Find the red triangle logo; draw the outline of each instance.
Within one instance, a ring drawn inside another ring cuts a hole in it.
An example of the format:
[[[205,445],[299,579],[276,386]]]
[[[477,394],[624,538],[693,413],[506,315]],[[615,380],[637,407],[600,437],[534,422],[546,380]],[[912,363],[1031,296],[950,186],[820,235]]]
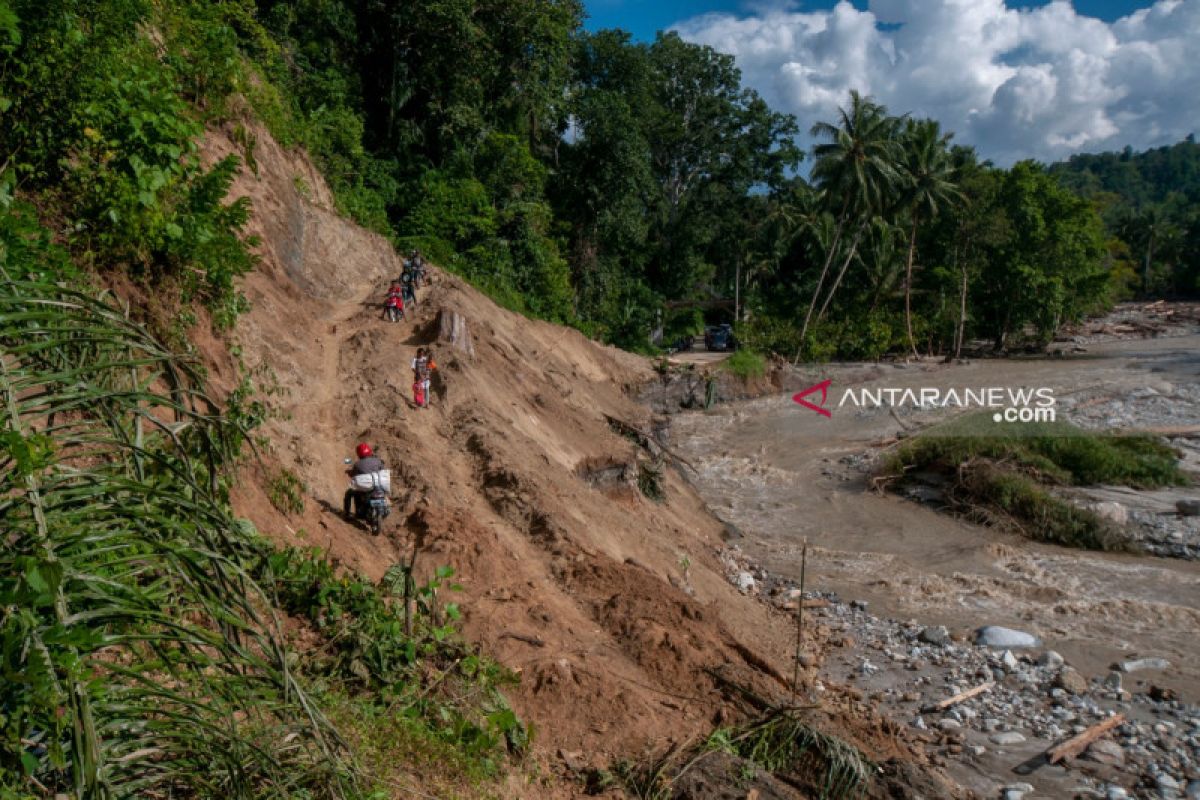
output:
[[[832,381],[828,379],[793,395],[793,401],[826,417],[832,417],[831,411],[823,407],[827,400],[827,394]],[[819,391],[821,395],[820,404],[815,404],[805,399],[805,398]]]

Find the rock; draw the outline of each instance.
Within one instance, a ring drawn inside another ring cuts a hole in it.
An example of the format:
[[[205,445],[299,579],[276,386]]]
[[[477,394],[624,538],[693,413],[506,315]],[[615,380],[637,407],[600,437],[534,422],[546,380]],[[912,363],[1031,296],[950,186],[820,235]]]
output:
[[[996,733],[989,737],[991,742],[999,746],[1006,746],[1020,744],[1026,740],[1024,735],[1016,731],[1008,731],[1004,732]]]
[[[798,660],[801,666],[805,668],[810,668],[816,665],[817,661],[816,657],[809,653],[800,653]]]
[[[1058,652],[1051,650],[1047,650],[1041,655],[1037,661],[1038,666],[1054,668],[1058,668],[1064,666],[1065,660]]]
[[[1105,795],[1105,800],[1125,800],[1129,797],[1128,793],[1124,788],[1118,787],[1109,787]]]
[[[1107,520],[1119,526],[1123,526],[1127,524],[1129,519],[1129,513],[1127,508],[1120,503],[1113,501],[1104,501],[1091,504],[1090,510],[1102,519]]]
[[[1151,700],[1158,702],[1170,702],[1178,699],[1177,693],[1173,689],[1152,685],[1147,693]]]
[[[1155,784],[1161,796],[1174,796],[1181,788],[1179,783],[1175,778],[1164,772],[1160,772],[1155,777]]]
[[[919,641],[929,644],[936,645],[941,645],[946,644],[949,640],[949,633],[946,627],[942,626],[925,627],[918,636]]]
[[[977,630],[975,642],[977,645],[995,648],[1023,648],[1038,647],[1041,643],[1039,639],[1031,634],[1024,632],[999,626],[986,626]]]
[[[1186,516],[1191,517],[1200,516],[1200,499],[1182,499],[1176,502],[1176,510],[1182,516]]]
[[[1112,766],[1122,766],[1125,762],[1125,756],[1124,749],[1115,742],[1109,739],[1100,739],[1088,745],[1082,757],[1091,761]]]
[[[1007,671],[1012,672],[1018,668],[1019,664],[1017,659],[1010,650],[1005,650],[1001,658],[1002,664]]]
[[[963,726],[960,721],[949,717],[947,717],[940,720],[938,724],[939,729],[946,732],[961,730]]]
[[[1085,694],[1088,690],[1088,682],[1078,671],[1068,666],[1064,666],[1060,671],[1056,679],[1057,686],[1074,695],[1080,695]]]
[[[1184,794],[1187,800],[1200,800],[1200,779],[1193,779],[1188,782],[1184,791]]]
[[[1164,670],[1170,667],[1170,662],[1162,658],[1141,658],[1120,663],[1119,669],[1125,673],[1129,673],[1144,670]]]
[[[736,587],[744,593],[752,592],[756,586],[756,582],[753,576],[750,572],[742,571],[736,576]]]
[[[570,752],[559,748],[557,755],[567,768],[573,772],[581,772],[585,770],[587,766],[582,752]]]
[[[1122,678],[1122,673],[1118,671],[1110,671],[1104,680],[1104,688],[1108,691],[1118,693],[1123,691]]]

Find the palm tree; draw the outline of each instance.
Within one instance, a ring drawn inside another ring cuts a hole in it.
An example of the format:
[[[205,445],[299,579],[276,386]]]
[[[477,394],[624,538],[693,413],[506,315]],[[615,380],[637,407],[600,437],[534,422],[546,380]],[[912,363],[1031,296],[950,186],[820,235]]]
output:
[[[859,238],[873,214],[880,209],[899,178],[896,167],[898,151],[896,137],[899,119],[888,116],[886,107],[852,90],[848,108],[839,108],[839,123],[817,122],[810,131],[815,138],[828,140],[814,146],[813,182],[820,188],[827,207],[837,208],[835,230],[801,330],[802,345],[847,225],[856,216],[858,223],[835,281],[827,292],[818,319],[823,315],[855,254]]]
[[[961,194],[954,182],[954,168],[949,155],[948,147],[952,134],[941,134],[938,121],[927,119],[907,122],[902,139],[902,158],[901,165],[902,187],[901,202],[908,212],[910,225],[904,289],[906,330],[912,356],[917,355],[912,326],[911,298],[917,233],[921,223],[934,219],[945,205],[961,199]]]

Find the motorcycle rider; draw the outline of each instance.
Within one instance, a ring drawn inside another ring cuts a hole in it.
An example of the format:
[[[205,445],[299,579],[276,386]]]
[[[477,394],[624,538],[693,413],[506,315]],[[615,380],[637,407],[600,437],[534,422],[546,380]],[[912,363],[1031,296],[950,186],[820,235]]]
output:
[[[384,469],[384,463],[379,457],[375,456],[370,446],[365,442],[357,445],[356,450],[357,459],[348,470],[346,474],[352,478],[357,475],[377,473]],[[365,513],[365,502],[372,490],[356,490],[353,486],[346,490],[343,501],[343,513],[347,519],[351,518],[351,504],[353,501],[355,515],[362,517]]]

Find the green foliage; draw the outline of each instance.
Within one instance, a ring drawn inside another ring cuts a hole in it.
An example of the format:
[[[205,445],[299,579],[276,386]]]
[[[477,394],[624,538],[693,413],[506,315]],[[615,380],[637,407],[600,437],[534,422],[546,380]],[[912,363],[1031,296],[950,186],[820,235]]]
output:
[[[0,95],[13,97],[11,112],[0,117],[0,149],[13,153],[6,165],[22,191],[39,197],[42,214],[66,220],[67,244],[75,259],[103,268],[124,267],[136,277],[156,284],[166,277],[181,288],[180,301],[202,300],[213,312],[217,327],[228,327],[246,305],[233,282],[255,265],[242,236],[249,209],[244,201],[222,204],[239,166],[237,159],[226,159],[207,171],[200,166],[195,141],[204,129],[193,104],[207,97],[223,97],[238,83],[233,34],[222,17],[184,17],[174,6],[159,9],[131,0],[95,0],[77,5],[56,0],[48,3],[13,3],[20,37],[11,53],[13,67],[0,77]],[[155,23],[169,34],[162,49],[139,31]],[[86,6],[89,17],[77,16],[75,5]]]
[[[1112,484],[1144,489],[1190,484],[1188,476],[1180,469],[1176,452],[1155,438],[1143,435],[1088,434],[1063,423],[1049,423],[998,425],[986,415],[966,418],[906,442],[889,457],[881,474],[903,485],[909,472],[937,472],[951,476],[949,500],[952,506],[986,522],[1012,527],[1033,538],[1063,545],[1105,550],[1130,548],[1127,539],[1091,512],[1076,507],[1046,490],[1045,485],[1087,486]]]
[[[266,555],[254,574],[290,615],[306,620],[328,644],[304,660],[299,671],[318,680],[318,686],[351,688],[355,705],[403,718],[410,733],[419,730],[453,748],[462,759],[471,760],[490,773],[505,752],[521,752],[527,747],[529,732],[509,707],[500,689],[516,680],[510,672],[472,651],[456,634],[455,624],[461,615],[456,604],[439,600],[441,590],[461,588],[447,582],[454,570],[441,566],[427,583],[417,586],[407,565],[394,566],[377,586],[355,575],[339,575],[319,551],[290,549]],[[396,612],[396,600],[413,605],[408,612]]]
[[[872,776],[873,766],[860,751],[842,740],[819,731],[793,713],[779,712],[729,734],[727,745],[731,750],[770,771],[784,774],[811,786],[819,797],[832,799],[858,797],[864,794]]]
[[[789,710],[777,710],[740,727],[715,729],[703,742],[683,750],[671,750],[666,756],[641,765],[624,762],[617,765],[617,773],[633,796],[647,800],[663,800],[674,796],[673,783],[711,752],[718,751],[740,757],[748,762],[741,776],[751,777],[755,766],[778,775],[785,781],[810,796],[831,800],[863,797],[869,790],[876,767],[853,745],[819,730],[801,718],[799,713]]]
[[[286,514],[299,514],[303,513],[305,506],[304,496],[307,490],[305,485],[292,471],[282,468],[277,474],[268,480],[267,485],[268,498],[274,508]]]
[[[722,366],[743,380],[759,379],[766,374],[766,361],[761,355],[744,347],[737,351],[722,363]]]
[[[3,224],[0,337],[5,353],[0,373],[3,407],[0,521],[7,535],[0,562],[0,785],[21,792],[33,781],[52,792],[82,797],[139,797],[158,793],[219,794],[235,797],[344,797],[355,792],[336,736],[289,670],[268,615],[269,603],[241,565],[257,545],[231,518],[214,493],[215,468],[231,459],[236,438],[210,406],[195,370],[93,294],[34,276],[65,257],[42,239],[13,241],[11,220]]]

